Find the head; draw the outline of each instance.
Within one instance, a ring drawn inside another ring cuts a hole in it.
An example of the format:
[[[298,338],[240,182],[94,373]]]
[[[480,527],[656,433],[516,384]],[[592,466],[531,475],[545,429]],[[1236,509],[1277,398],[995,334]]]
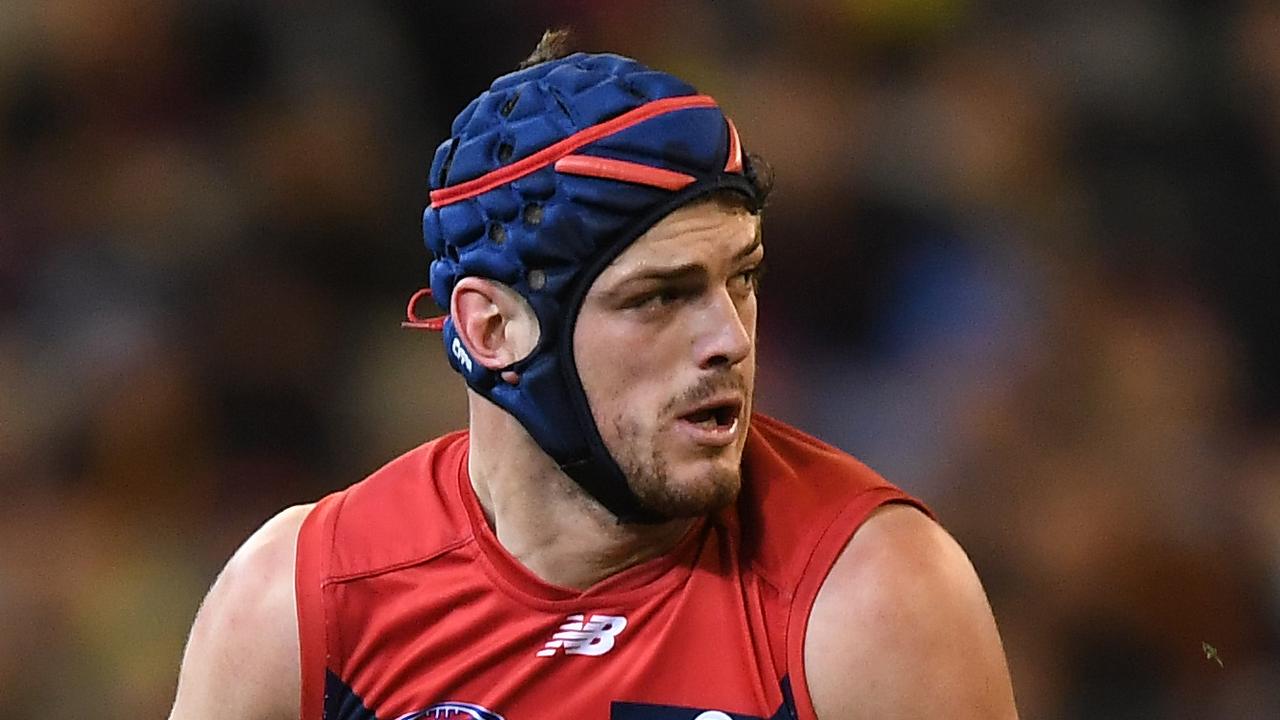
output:
[[[427,242],[435,256],[430,273],[435,298],[450,298],[451,318],[443,323],[446,352],[471,389],[514,417],[555,464],[621,521],[652,522],[703,512],[734,497],[753,376],[755,299],[743,286],[758,255],[758,214],[767,192],[768,175],[743,149],[735,128],[714,103],[678,79],[620,56],[578,54],[546,61],[499,79],[455,120],[452,137],[440,146],[431,170],[431,204],[423,218]],[[646,284],[661,287],[655,299],[627,306],[626,294]],[[656,309],[681,309],[660,323]]]
[[[640,236],[594,280],[583,302],[574,334],[574,358],[593,416],[605,445],[624,473],[631,490],[647,508],[667,518],[698,516],[726,505],[736,497],[741,481],[740,467],[754,390],[756,335],[756,291],[763,255],[759,217],[732,196],[716,196],[679,207]]]

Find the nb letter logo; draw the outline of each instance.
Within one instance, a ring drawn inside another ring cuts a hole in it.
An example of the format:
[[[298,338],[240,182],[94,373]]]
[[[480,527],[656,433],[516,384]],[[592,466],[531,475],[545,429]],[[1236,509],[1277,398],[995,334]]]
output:
[[[591,615],[588,621],[583,614],[568,616],[567,620],[536,655],[542,657],[554,656],[561,648],[566,655],[600,656],[608,652],[614,647],[616,638],[627,626],[627,619],[621,616]]]
[[[451,347],[451,351],[455,357],[466,369],[470,373],[473,369],[472,361],[458,338],[454,336]]]

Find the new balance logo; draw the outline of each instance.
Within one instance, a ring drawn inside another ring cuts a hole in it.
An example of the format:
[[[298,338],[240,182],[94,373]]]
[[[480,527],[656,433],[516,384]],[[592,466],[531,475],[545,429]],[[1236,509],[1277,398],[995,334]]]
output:
[[[616,638],[627,626],[627,618],[620,616],[592,615],[588,621],[583,614],[568,616],[567,620],[536,655],[542,657],[554,656],[561,648],[566,655],[578,655],[599,656],[608,652],[614,647]]]

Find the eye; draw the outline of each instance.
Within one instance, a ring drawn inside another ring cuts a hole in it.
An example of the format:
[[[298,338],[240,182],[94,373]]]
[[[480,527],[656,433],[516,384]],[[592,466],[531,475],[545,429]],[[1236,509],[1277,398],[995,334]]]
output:
[[[707,280],[703,275],[675,278],[668,278],[649,284],[642,290],[637,291],[625,306],[639,310],[649,315],[660,314],[673,310],[709,291]]]
[[[763,274],[763,264],[758,264],[745,269],[731,278],[731,287],[736,290],[743,292],[754,292],[758,291],[761,278]]]
[[[647,308],[657,308],[669,306],[679,301],[684,295],[678,288],[668,287],[664,287],[641,296],[632,307]]]

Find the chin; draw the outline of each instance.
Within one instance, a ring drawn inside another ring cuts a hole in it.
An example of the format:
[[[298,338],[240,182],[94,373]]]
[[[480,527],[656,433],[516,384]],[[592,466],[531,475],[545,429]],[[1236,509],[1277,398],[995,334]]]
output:
[[[744,444],[742,440],[718,447],[689,442],[688,437],[672,428],[653,433],[645,433],[638,430],[636,424],[619,421],[611,424],[618,438],[628,437],[634,440],[628,444],[606,441],[624,473],[631,489],[644,507],[662,517],[672,519],[702,517],[735,503],[741,486],[741,463]],[[635,442],[635,438],[650,438],[649,442]]]
[[[647,508],[669,519],[701,517],[724,508],[735,502],[741,487],[740,463],[718,458],[714,461],[691,462],[683,471],[666,472],[632,480],[632,489]]]

